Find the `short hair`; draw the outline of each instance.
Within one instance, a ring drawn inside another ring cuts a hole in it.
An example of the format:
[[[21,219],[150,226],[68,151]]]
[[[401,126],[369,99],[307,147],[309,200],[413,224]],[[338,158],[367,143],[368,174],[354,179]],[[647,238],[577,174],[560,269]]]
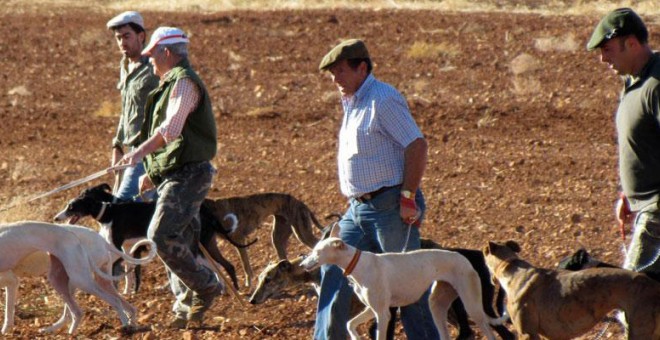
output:
[[[188,52],[187,43],[176,43],[172,44],[162,45],[157,45],[162,48],[166,48],[171,52],[176,55],[180,57],[185,58],[188,56]]]
[[[353,59],[347,59],[348,65],[353,69],[357,69],[359,65],[364,61],[367,65],[367,74],[370,74],[373,68],[371,60],[368,58],[355,58]]]
[[[645,27],[644,29],[641,29],[636,32],[630,34],[628,35],[635,36],[638,41],[643,45],[648,43],[648,31]]]

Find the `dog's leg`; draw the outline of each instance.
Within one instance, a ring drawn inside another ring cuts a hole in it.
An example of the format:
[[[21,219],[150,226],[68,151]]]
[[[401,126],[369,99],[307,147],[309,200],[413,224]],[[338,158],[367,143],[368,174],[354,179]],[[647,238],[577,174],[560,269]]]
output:
[[[445,282],[437,281],[433,283],[429,297],[429,306],[435,324],[441,339],[451,339],[447,325],[447,314],[452,302],[456,299],[457,294],[452,286]]]
[[[69,321],[67,310],[71,313],[71,324],[69,328],[69,334],[73,334],[80,322],[83,316],[83,312],[77,304],[73,297],[73,292],[74,288],[70,284],[70,278],[62,263],[57,257],[50,255],[51,266],[48,274],[48,278],[55,291],[59,294],[65,304],[62,316],[58,321],[51,326],[40,331],[44,333],[55,333]]]
[[[211,257],[223,267],[230,277],[235,289],[239,291],[238,281],[236,276],[235,267],[226,259],[224,257],[218,248],[216,238],[214,235],[213,237],[209,238],[203,245],[207,250]]]
[[[123,309],[126,313],[129,319],[129,325],[135,325],[137,312],[136,308],[129,303],[121,294],[119,294],[112,281],[108,280],[97,275],[95,275],[95,279],[101,289],[105,290],[109,295],[117,296],[122,304]],[[109,258],[106,263],[101,266],[101,270],[106,273],[110,273],[112,269],[112,263]]]
[[[123,308],[120,295],[115,292],[113,293],[107,292],[100,287],[94,278],[95,268],[93,270],[91,261],[88,254],[82,245],[78,244],[77,247],[70,248],[68,252],[60,255],[66,258],[60,260],[67,265],[63,267],[69,269],[68,273],[70,281],[74,287],[79,288],[88,293],[96,296],[102,299],[112,306],[118,314],[123,327],[131,327],[127,313]]]
[[[464,275],[464,281],[455,283],[454,288],[458,293],[468,313],[476,325],[480,327],[485,336],[490,340],[494,340],[495,337],[490,326],[490,318],[485,313],[483,307],[481,284],[480,279],[476,271],[472,270]]]
[[[358,326],[374,318],[375,315],[370,307],[366,307],[366,308],[348,322],[347,326],[349,334],[352,340],[356,340],[361,339],[357,330]],[[386,330],[387,323],[385,323],[385,327],[381,327],[381,323],[380,320],[377,320],[378,323],[377,340],[385,340]],[[387,313],[389,314],[389,309]]]
[[[287,249],[288,241],[293,231],[291,225],[291,221],[289,221],[285,218],[280,216],[275,216],[273,224],[273,229],[271,235],[272,243],[276,251],[277,255],[280,260],[287,259]]]
[[[312,213],[309,211],[299,211],[297,215],[296,220],[292,226],[295,237],[301,242],[308,247],[312,249],[319,240],[313,233],[312,228],[312,224],[310,214]]]
[[[14,318],[16,301],[18,293],[18,289],[19,281],[15,274],[11,271],[7,271],[0,274],[1,278],[0,281],[5,288],[6,293],[5,314],[4,323],[1,334],[6,334],[12,331],[14,324]]]
[[[245,282],[245,286],[249,288],[250,286],[251,288],[251,283],[254,276],[254,273],[251,267],[246,249],[242,248],[236,248],[239,253],[244,271],[246,275]]]

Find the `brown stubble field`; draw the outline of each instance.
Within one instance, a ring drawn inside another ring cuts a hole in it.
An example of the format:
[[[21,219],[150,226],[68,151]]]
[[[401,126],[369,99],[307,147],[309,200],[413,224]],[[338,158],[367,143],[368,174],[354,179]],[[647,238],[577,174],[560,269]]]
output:
[[[446,246],[481,249],[488,240],[516,239],[523,246],[522,256],[537,265],[552,267],[562,258],[582,246],[604,261],[621,263],[621,239],[612,217],[617,188],[617,163],[613,116],[621,82],[583,46],[600,15],[562,16],[523,13],[418,11],[398,9],[368,10],[322,9],[310,10],[237,11],[204,13],[142,11],[149,29],[164,25],[179,26],[191,34],[191,60],[211,92],[219,133],[219,153],[214,162],[219,171],[209,196],[218,197],[267,192],[287,192],[303,200],[320,217],[345,209],[346,203],[339,192],[336,174],[336,138],[341,115],[339,96],[327,76],[316,71],[321,56],[342,38],[359,37],[367,42],[375,64],[374,75],[401,89],[429,142],[429,163],[423,183],[428,209],[422,234]],[[115,86],[119,55],[104,22],[118,11],[78,7],[12,9],[0,13],[2,56],[0,90],[0,204],[4,207],[108,167],[119,99]],[[146,268],[143,289],[130,299],[140,311],[139,322],[152,328],[131,337],[139,339],[189,338],[306,339],[312,334],[316,297],[307,289],[299,288],[263,305],[242,308],[228,296],[220,298],[209,314],[208,328],[177,331],[166,329],[172,297],[169,292],[157,289],[166,279],[161,262],[155,261]],[[56,321],[62,305],[44,278],[25,279],[21,285],[20,314],[12,338],[35,338],[39,327]],[[76,338],[113,338],[119,336],[117,317],[107,304],[81,293],[77,296],[87,314]],[[0,221],[48,220],[86,185],[0,213]],[[259,241],[248,250],[258,273],[276,255],[269,244],[269,224],[264,224],[256,235]],[[653,46],[660,46],[658,16],[649,18]],[[296,240],[290,240],[291,257],[308,251]],[[240,267],[235,251],[222,242],[222,250],[236,266]],[[605,333],[605,338],[621,338],[619,327],[613,324]],[[88,185],[112,181],[109,175]],[[584,338],[591,338],[601,329],[601,325]],[[95,228],[95,222],[86,219],[82,223]]]

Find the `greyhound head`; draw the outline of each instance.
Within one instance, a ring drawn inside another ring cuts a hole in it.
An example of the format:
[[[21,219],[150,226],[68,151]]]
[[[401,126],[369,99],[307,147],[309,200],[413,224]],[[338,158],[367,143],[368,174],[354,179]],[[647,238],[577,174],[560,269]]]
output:
[[[110,188],[107,184],[102,184],[92,188],[86,189],[77,197],[69,201],[66,207],[54,217],[54,222],[66,222],[70,224],[75,224],[81,217],[90,216],[94,217],[98,215],[104,202],[111,202],[113,195],[109,192]],[[110,201],[105,200],[110,196]]]
[[[260,304],[264,302],[268,299],[282,292],[286,288],[292,284],[294,272],[295,271],[294,264],[285,259],[278,262],[269,264],[259,276],[259,281],[257,286],[249,301],[252,304]],[[299,257],[294,260],[296,266],[299,266],[300,262],[302,262],[303,257]]]
[[[341,265],[342,259],[346,258],[350,260],[354,252],[354,248],[344,243],[341,239],[334,237],[329,237],[331,238],[319,241],[311,252],[300,264],[306,271],[311,271],[324,264],[332,264]]]
[[[520,246],[514,241],[510,240],[503,244],[499,244],[494,242],[489,242],[487,246],[483,248],[483,252],[486,264],[493,277],[494,279],[504,267],[507,264],[514,260],[520,259],[517,254],[520,252]]]

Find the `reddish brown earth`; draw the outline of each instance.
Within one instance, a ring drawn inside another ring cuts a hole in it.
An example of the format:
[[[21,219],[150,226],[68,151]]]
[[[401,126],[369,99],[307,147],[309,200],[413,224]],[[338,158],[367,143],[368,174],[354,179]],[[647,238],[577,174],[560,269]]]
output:
[[[320,57],[343,37],[365,38],[375,62],[375,75],[402,90],[430,144],[429,161],[423,185],[429,208],[422,234],[448,246],[480,249],[489,240],[515,239],[523,245],[522,256],[535,264],[550,267],[579,247],[587,247],[596,257],[619,264],[621,239],[612,214],[617,187],[616,150],[612,117],[620,84],[616,76],[600,64],[597,53],[588,53],[582,48],[598,17],[560,17],[531,14],[321,10],[315,11],[232,12],[208,14],[143,12],[150,30],[163,24],[183,27],[191,36],[191,60],[211,92],[218,126],[220,151],[214,162],[219,171],[210,195],[214,197],[285,191],[303,200],[320,216],[345,209],[346,202],[338,190],[335,160],[336,140],[341,114],[338,94],[327,76],[316,71]],[[3,206],[44,192],[107,167],[117,118],[107,107],[117,105],[120,97],[115,88],[119,55],[104,22],[115,13],[78,9],[41,11],[9,11],[0,14],[2,56],[0,90],[0,201]],[[139,323],[152,328],[132,338],[305,339],[312,334],[316,298],[306,289],[298,289],[263,305],[242,308],[228,296],[220,298],[209,314],[208,329],[169,330],[164,327],[170,317],[171,293],[156,289],[166,280],[162,266],[158,260],[147,267],[143,289],[130,299],[140,311]],[[19,318],[13,338],[35,338],[39,327],[56,321],[62,304],[43,278],[22,280]],[[78,298],[87,313],[77,338],[111,338],[119,336],[117,315],[99,299],[79,293]],[[1,213],[1,221],[29,219],[50,220],[84,185]],[[256,235],[260,239],[249,251],[257,272],[275,257],[265,224]],[[440,51],[415,58],[407,53],[416,42],[437,45]],[[307,250],[294,239],[289,250],[292,257]],[[604,337],[621,338],[619,326],[610,326]],[[222,243],[225,254],[239,267],[235,251]],[[604,325],[598,325],[586,338],[593,337]],[[660,32],[660,26],[651,24],[651,32]],[[651,42],[660,47],[657,33]],[[88,184],[112,180],[109,176]]]

